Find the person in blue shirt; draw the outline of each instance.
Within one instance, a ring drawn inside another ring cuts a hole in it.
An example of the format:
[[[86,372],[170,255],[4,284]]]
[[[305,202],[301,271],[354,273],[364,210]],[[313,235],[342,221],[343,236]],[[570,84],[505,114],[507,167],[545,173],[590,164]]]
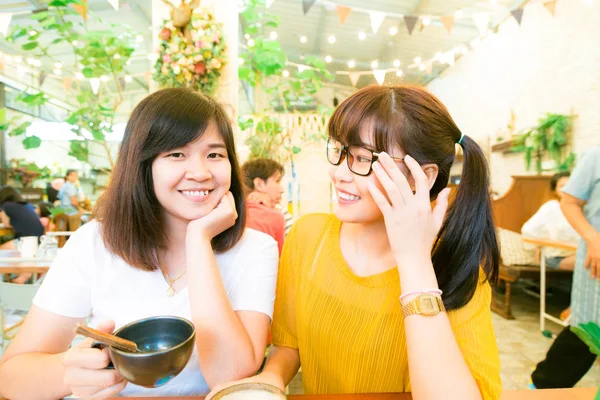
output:
[[[67,171],[64,184],[58,192],[58,198],[60,202],[60,207],[64,209],[67,216],[69,216],[69,231],[75,231],[81,224],[81,207],[79,199],[79,189],[77,185],[79,178],[77,171],[72,169]]]

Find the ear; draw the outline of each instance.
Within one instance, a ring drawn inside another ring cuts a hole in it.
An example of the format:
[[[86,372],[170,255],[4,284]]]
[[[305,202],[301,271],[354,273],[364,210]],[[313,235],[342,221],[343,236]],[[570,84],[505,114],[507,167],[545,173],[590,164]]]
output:
[[[260,192],[264,192],[265,190],[266,182],[260,178],[259,177],[255,177],[253,181],[254,186],[254,190]]]
[[[428,179],[429,190],[430,189],[432,188],[437,178],[439,170],[438,166],[435,164],[425,164],[421,166],[426,175]]]

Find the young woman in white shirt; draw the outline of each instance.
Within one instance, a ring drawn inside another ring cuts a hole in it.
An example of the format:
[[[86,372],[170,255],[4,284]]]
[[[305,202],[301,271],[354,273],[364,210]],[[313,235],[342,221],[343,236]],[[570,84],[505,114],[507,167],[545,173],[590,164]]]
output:
[[[540,208],[522,227],[522,236],[557,241],[578,243],[580,238],[578,234],[569,223],[563,213],[560,207],[560,200],[563,196],[562,189],[568,182],[570,173],[564,172],[553,175],[549,186],[557,199],[550,200],[543,204]],[[573,270],[575,263],[575,252],[548,247],[545,251],[546,257],[546,264],[548,268],[567,270]]]
[[[277,243],[266,234],[245,229],[245,201],[230,121],[222,107],[206,96],[187,89],[165,89],[152,94],[138,104],[130,117],[109,187],[100,200],[95,213],[96,219],[80,228],[69,240],[50,269],[18,334],[0,362],[0,397],[15,398],[55,399],[70,395],[94,400],[118,395],[175,396],[206,394],[214,385],[252,375],[258,370],[263,360],[274,301],[278,256]],[[71,347],[74,326],[90,317],[89,324],[107,333],[134,320],[158,315],[174,315],[190,319],[196,327],[196,348],[186,368],[166,385],[152,390],[129,384],[114,370],[103,369],[109,364],[108,352],[91,348],[91,339]]]

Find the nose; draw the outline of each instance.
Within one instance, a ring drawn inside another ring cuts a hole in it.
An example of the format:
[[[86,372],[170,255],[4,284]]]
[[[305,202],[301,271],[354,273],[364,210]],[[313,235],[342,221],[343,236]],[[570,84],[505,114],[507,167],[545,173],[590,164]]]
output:
[[[207,161],[199,157],[192,157],[187,160],[185,179],[195,180],[199,182],[207,180],[211,178],[212,174],[208,166]]]
[[[349,182],[353,180],[353,174],[350,170],[348,166],[347,155],[345,155],[338,166],[332,166],[334,169],[333,177],[338,181]]]

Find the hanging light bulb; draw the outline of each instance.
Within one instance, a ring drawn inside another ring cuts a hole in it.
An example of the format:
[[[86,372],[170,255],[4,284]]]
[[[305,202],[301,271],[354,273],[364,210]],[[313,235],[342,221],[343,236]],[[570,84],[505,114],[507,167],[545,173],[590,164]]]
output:
[[[325,61],[328,63],[331,63],[332,61],[332,57],[328,55],[325,57]]]
[[[284,70],[282,73],[283,77],[287,77],[285,78],[289,77],[290,74],[288,70]]]
[[[400,67],[401,63],[400,60],[397,59],[393,61],[393,66],[397,68]]]
[[[334,44],[336,41],[336,37],[334,35],[330,35],[328,38],[328,42],[331,44]]]
[[[269,36],[271,40],[275,40],[279,37],[278,36],[277,32],[273,31],[272,31]]]
[[[379,65],[378,61],[376,60],[375,60],[371,62],[371,68],[373,69],[377,69]]]
[[[307,41],[307,37],[303,35],[303,36],[300,37],[300,42],[302,43],[306,43]]]
[[[126,75],[128,76],[125,76],[125,82],[129,83],[132,82],[133,79],[132,78],[130,75]]]
[[[431,18],[428,16],[424,16],[422,19],[423,26],[424,25],[426,26],[430,25],[431,21]]]
[[[398,28],[395,26],[393,26],[389,28],[389,34],[393,36],[395,36],[398,32]]]
[[[348,67],[350,68],[354,68],[356,64],[354,60],[349,60],[348,63]]]
[[[421,57],[418,56],[414,58],[415,65],[416,64],[421,64],[422,62],[422,61]]]
[[[359,41],[360,39],[361,41],[366,39],[366,33],[364,31],[360,31],[358,34]]]
[[[398,77],[402,77],[404,73],[402,73],[404,72],[400,69],[396,71],[396,76]]]

